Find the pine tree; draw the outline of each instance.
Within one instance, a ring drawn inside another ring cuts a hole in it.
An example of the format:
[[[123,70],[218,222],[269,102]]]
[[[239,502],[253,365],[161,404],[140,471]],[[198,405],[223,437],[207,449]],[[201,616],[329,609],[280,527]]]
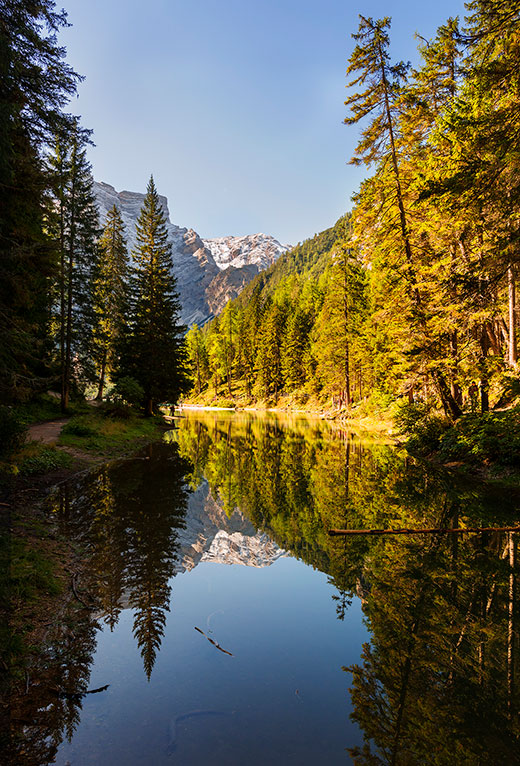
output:
[[[221,315],[220,320],[222,350],[228,393],[229,397],[232,398],[232,389],[233,369],[236,352],[236,313],[233,301],[228,301]]]
[[[0,0],[0,194],[2,201],[2,212],[0,218],[0,392],[3,398],[15,401],[26,397],[48,385],[49,371],[47,364],[48,346],[46,337],[49,315],[49,281],[54,274],[55,262],[52,245],[46,234],[42,216],[48,190],[48,179],[41,161],[45,146],[58,127],[70,126],[70,120],[62,111],[69,98],[75,91],[78,77],[64,60],[65,50],[57,44],[56,35],[60,28],[67,25],[65,11],[56,12],[53,0]]]
[[[257,380],[257,391],[260,397],[267,398],[273,397],[276,404],[283,384],[281,347],[285,321],[285,312],[283,308],[270,299],[264,308],[259,336],[257,364],[258,371]]]
[[[281,368],[286,390],[291,391],[303,387],[307,378],[306,363],[308,352],[311,321],[308,312],[297,304],[288,319],[286,332],[283,338]]]
[[[96,320],[93,340],[96,360],[99,373],[99,381],[97,399],[102,399],[106,376],[112,372],[115,364],[118,339],[124,324],[127,305],[127,290],[129,263],[122,218],[119,209],[114,205],[107,215],[104,231],[98,245],[99,259],[98,268],[94,284],[94,309]]]
[[[260,296],[261,290],[260,286],[256,286],[253,291],[251,297],[241,315],[241,320],[239,323],[239,331],[240,335],[239,346],[239,362],[241,374],[244,376],[247,397],[251,397],[255,379],[255,374],[258,344],[258,331],[261,319],[261,301]]]
[[[59,266],[56,292],[57,296],[55,308],[61,389],[61,406],[63,411],[67,411],[72,385],[80,386],[93,378],[92,359],[92,334],[94,322],[93,291],[97,262],[98,212],[93,191],[93,178],[86,154],[88,134],[76,125],[71,133],[57,138],[53,155],[49,159],[50,170],[54,173],[54,192],[57,203],[50,216],[49,227],[53,233],[59,256]]]
[[[401,138],[400,131],[402,111],[405,104],[403,87],[409,67],[402,62],[392,65],[388,56],[390,18],[375,21],[360,16],[359,33],[352,36],[358,42],[347,67],[347,75],[356,74],[348,86],[362,85],[364,90],[352,94],[345,103],[351,110],[344,123],[351,125],[370,115],[373,119],[364,130],[353,163],[377,164],[376,174],[363,185],[361,194],[367,199],[373,197],[372,204],[366,207],[369,216],[374,202],[384,210],[385,228],[376,220],[374,233],[382,244],[381,250],[389,267],[400,276],[397,291],[408,301],[407,322],[414,338],[414,346],[401,350],[411,355],[420,356],[435,384],[437,392],[447,413],[455,418],[461,415],[461,409],[449,388],[441,365],[433,363],[431,357],[438,355],[436,344],[432,344],[428,310],[421,286],[420,264],[412,246],[413,241],[407,204],[410,200],[410,188],[404,187],[403,162],[400,151]],[[359,220],[358,229],[367,223]]]
[[[359,340],[359,336],[365,310],[365,276],[363,270],[346,244],[343,243],[337,247],[326,294],[320,314],[316,322],[314,352],[317,364],[316,376],[324,391],[332,395],[340,406],[350,406],[353,397],[354,381],[355,353]]]
[[[183,328],[179,323],[180,304],[176,290],[176,280],[173,274],[173,264],[165,217],[152,176],[147,186],[147,193],[137,223],[137,243],[133,255],[129,300],[130,306],[130,322],[123,335],[117,377],[127,375],[138,381],[145,391],[145,414],[151,417],[158,401],[176,401],[181,393],[189,389],[185,341],[183,337]]]

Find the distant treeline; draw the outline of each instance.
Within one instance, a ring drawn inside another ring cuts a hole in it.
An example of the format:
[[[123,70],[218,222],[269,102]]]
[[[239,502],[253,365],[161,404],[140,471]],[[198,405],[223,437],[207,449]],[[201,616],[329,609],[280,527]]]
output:
[[[520,68],[520,1],[476,0],[467,4],[466,27],[451,17],[431,41],[421,40],[419,66],[389,61],[389,19],[361,18],[354,51],[348,62],[347,124],[361,122],[362,136],[352,163],[365,163],[370,172],[356,196],[352,215],[282,257],[266,274],[258,276],[241,297],[228,305],[222,315],[202,329],[194,327],[188,335],[194,374],[194,393],[207,389],[206,397],[275,400],[283,393],[304,401],[311,396],[343,407],[369,395],[435,400],[454,419],[469,407],[485,410],[516,393],[518,315],[516,289],[520,255]]]

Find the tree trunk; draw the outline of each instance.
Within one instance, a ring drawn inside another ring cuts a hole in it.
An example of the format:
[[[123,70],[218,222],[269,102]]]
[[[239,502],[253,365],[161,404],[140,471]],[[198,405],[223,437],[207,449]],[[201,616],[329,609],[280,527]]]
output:
[[[68,267],[67,300],[67,310],[65,336],[65,359],[63,375],[61,406],[62,412],[67,411],[69,404],[71,368],[72,342],[72,321],[74,258],[75,252],[76,202],[75,191],[76,193],[76,180],[73,174],[72,178],[70,202],[70,209],[71,213],[69,238]]]
[[[153,401],[152,397],[147,397],[145,403],[145,417],[151,417],[153,414]]]
[[[65,345],[65,354],[64,377],[63,393],[61,405],[61,409],[65,412],[68,408],[69,404],[72,351],[72,319],[73,297],[73,276],[74,264],[73,227],[71,223],[71,242],[69,250],[68,275],[67,313],[66,318]]]
[[[200,396],[201,390],[201,382],[200,365],[199,352],[197,348],[196,357],[197,379],[197,392]]]
[[[480,342],[482,354],[480,361],[480,388],[481,408],[481,412],[484,413],[489,411],[489,386],[487,366],[488,346],[488,337],[485,324],[483,324],[481,328],[481,335]]]
[[[107,357],[107,351],[106,346],[103,353],[99,382],[96,398],[97,401],[101,401],[103,398],[103,394],[105,378],[106,367]]]
[[[349,346],[349,342],[347,337],[345,337],[344,362],[344,390],[345,402],[348,407],[351,403],[350,374],[349,359],[350,351]]]
[[[510,717],[514,713],[512,708],[514,695],[514,656],[515,634],[515,569],[516,565],[515,554],[515,542],[514,533],[508,533],[509,570],[508,616],[507,660],[507,672],[508,704]]]
[[[344,330],[344,337],[345,341],[344,350],[344,389],[346,402],[346,406],[350,406],[351,402],[350,364],[349,327],[349,316],[348,293],[347,270],[347,256],[344,251],[343,258],[343,308]]]
[[[61,195],[60,208],[60,404],[62,412],[64,411],[65,391],[65,311],[66,307],[65,274],[65,249],[64,216],[64,206],[63,195]]]
[[[379,46],[380,64],[384,92],[385,108],[388,123],[391,151],[392,166],[394,174],[402,240],[404,248],[409,280],[412,288],[414,299],[414,309],[418,320],[427,336],[429,336],[426,318],[422,306],[422,301],[415,272],[404,204],[394,135],[393,124],[388,91],[389,87],[386,74],[386,69],[381,48]],[[455,419],[462,414],[461,408],[451,393],[441,372],[437,371],[434,377],[439,395],[445,411]]]
[[[450,390],[453,398],[459,406],[462,406],[462,391],[456,379],[458,368],[458,340],[457,331],[450,334],[450,350],[452,361],[452,376]]]
[[[511,367],[516,367],[517,361],[516,320],[516,290],[515,275],[512,264],[508,269],[508,287],[509,309],[509,347],[508,362]]]

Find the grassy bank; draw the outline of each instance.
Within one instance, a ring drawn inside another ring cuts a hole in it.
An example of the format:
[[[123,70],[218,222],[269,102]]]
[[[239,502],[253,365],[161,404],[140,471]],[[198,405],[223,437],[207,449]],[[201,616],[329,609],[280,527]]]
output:
[[[93,463],[98,463],[131,453],[147,443],[161,438],[165,427],[165,422],[162,416],[146,418],[130,410],[114,415],[113,411],[81,403],[74,407],[72,416],[65,419],[53,402],[44,400],[16,411],[16,415],[23,424],[23,430],[13,442],[13,449],[0,459],[0,486],[10,485],[12,491],[36,481],[41,484],[44,477],[49,484]],[[54,417],[41,418],[43,414]]]
[[[94,411],[87,414],[79,415],[71,418],[63,428],[57,443],[57,449],[66,448],[79,451],[88,456],[108,458],[120,456],[138,448],[143,444],[161,437],[164,429],[164,420],[159,416],[148,419],[133,413],[124,419],[118,418],[112,418],[102,413]]]

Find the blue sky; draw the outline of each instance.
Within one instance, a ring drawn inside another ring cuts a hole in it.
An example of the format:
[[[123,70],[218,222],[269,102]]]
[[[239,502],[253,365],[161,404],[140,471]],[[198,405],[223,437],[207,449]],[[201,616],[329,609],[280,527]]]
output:
[[[112,184],[119,190],[144,191],[152,171],[159,191],[168,197],[172,222],[195,229],[203,238],[266,232],[291,245],[331,225],[349,206],[364,172],[347,164],[357,142],[358,128],[344,126],[345,70],[354,42],[350,36],[358,28],[358,14],[392,17],[392,54],[395,59],[416,60],[415,31],[428,38],[448,16],[464,15],[464,4],[455,0],[438,2],[333,0],[94,0],[64,0],[72,27],[63,31],[59,39],[67,48],[70,65],[86,77],[71,107],[94,132],[95,147],[89,152],[95,178]]]

